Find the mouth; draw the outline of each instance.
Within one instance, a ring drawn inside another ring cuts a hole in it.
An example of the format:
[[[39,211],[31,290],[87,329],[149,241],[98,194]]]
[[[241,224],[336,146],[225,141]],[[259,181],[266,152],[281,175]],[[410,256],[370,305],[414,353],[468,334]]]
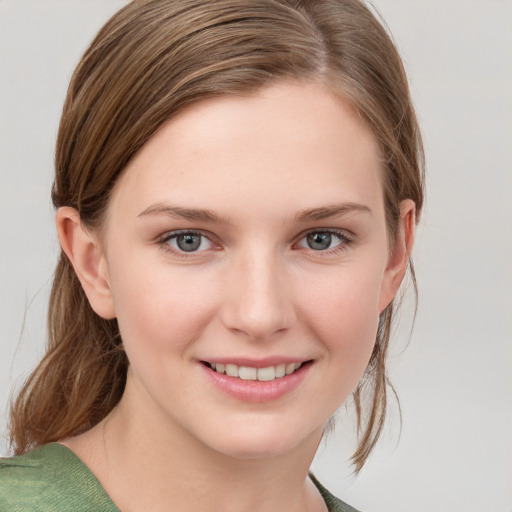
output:
[[[205,375],[215,388],[237,400],[249,403],[267,403],[283,398],[296,390],[307,377],[310,369],[313,365],[314,360],[295,360],[288,358],[268,358],[267,360],[231,359],[217,361],[207,360],[199,361]]]
[[[293,374],[302,367],[311,363],[313,361],[302,361],[287,363],[283,363],[273,366],[268,366],[264,368],[259,368],[234,364],[228,364],[204,361],[203,364],[217,373],[226,375],[230,377],[248,381],[258,381],[267,382],[277,380]]]

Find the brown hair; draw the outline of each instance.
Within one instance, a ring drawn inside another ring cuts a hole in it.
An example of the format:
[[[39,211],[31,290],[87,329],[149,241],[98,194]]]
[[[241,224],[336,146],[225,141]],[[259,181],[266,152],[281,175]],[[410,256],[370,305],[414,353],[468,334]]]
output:
[[[388,230],[392,239],[399,222],[399,201],[409,198],[415,201],[418,218],[423,202],[423,157],[421,140],[401,60],[388,34],[360,0],[135,0],[115,14],[100,31],[81,60],[71,80],[62,115],[56,149],[56,175],[52,193],[54,207],[70,206],[78,210],[83,224],[92,229],[100,227],[114,182],[132,157],[162,125],[193,102],[217,95],[249,93],[277,80],[300,79],[319,81],[348,99],[375,134],[384,155],[384,189]],[[49,339],[46,355],[25,384],[11,408],[11,443],[17,455],[31,448],[86,431],[103,419],[121,399],[125,384],[128,361],[122,349],[116,320],[104,320],[93,312],[67,257],[61,252],[54,279],[49,308]],[[353,395],[362,436],[353,460],[357,470],[363,466],[382,429],[385,415],[387,381],[385,363],[392,317],[392,304],[383,313],[369,365]],[[365,417],[362,406],[368,404],[370,413]],[[370,396],[363,401],[362,390]]]

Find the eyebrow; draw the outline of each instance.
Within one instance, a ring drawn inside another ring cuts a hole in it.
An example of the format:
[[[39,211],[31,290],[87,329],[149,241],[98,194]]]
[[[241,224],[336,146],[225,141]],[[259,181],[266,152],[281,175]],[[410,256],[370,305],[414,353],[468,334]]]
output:
[[[301,211],[295,216],[295,220],[302,221],[322,220],[329,218],[343,216],[355,212],[362,212],[372,214],[371,209],[365,205],[354,203],[344,203],[342,204],[332,205],[324,207],[315,208]]]
[[[157,203],[150,206],[141,212],[137,217],[142,217],[155,215],[160,216],[166,216],[178,219],[201,221],[216,224],[230,224],[229,219],[221,217],[209,210],[187,208],[160,203]],[[355,212],[363,212],[371,214],[370,208],[364,205],[353,203],[343,203],[345,204],[334,205],[304,210],[298,212],[294,220],[302,222],[316,220],[321,220],[329,218],[343,216]]]
[[[229,219],[221,217],[209,210],[203,209],[195,209],[169,205],[161,203],[157,203],[150,206],[140,213],[137,217],[142,217],[156,215],[166,216],[178,219],[201,221],[217,224],[230,224]]]

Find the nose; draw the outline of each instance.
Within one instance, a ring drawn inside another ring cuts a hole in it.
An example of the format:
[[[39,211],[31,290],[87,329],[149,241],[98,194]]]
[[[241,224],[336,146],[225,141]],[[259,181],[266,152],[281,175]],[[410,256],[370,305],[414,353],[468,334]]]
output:
[[[222,308],[221,315],[224,326],[231,331],[239,335],[244,335],[253,340],[262,340],[269,339],[288,330],[296,320],[290,288],[284,263],[272,252],[255,251],[244,255],[232,262],[230,268],[225,290],[225,298]]]

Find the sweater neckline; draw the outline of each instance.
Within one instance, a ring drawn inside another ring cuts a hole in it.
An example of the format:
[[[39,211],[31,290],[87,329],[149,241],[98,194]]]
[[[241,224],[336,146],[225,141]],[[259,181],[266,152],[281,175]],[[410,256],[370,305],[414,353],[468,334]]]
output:
[[[86,482],[90,490],[91,486],[101,496],[104,501],[109,503],[113,512],[121,512],[96,476],[84,461],[72,450],[66,446],[58,442],[53,442],[38,448],[42,450],[59,453],[59,457],[65,458],[76,467],[80,474],[82,483]],[[328,511],[332,511],[332,506],[337,499],[317,480],[313,473],[309,472],[308,475],[311,480],[320,493],[327,507]]]

